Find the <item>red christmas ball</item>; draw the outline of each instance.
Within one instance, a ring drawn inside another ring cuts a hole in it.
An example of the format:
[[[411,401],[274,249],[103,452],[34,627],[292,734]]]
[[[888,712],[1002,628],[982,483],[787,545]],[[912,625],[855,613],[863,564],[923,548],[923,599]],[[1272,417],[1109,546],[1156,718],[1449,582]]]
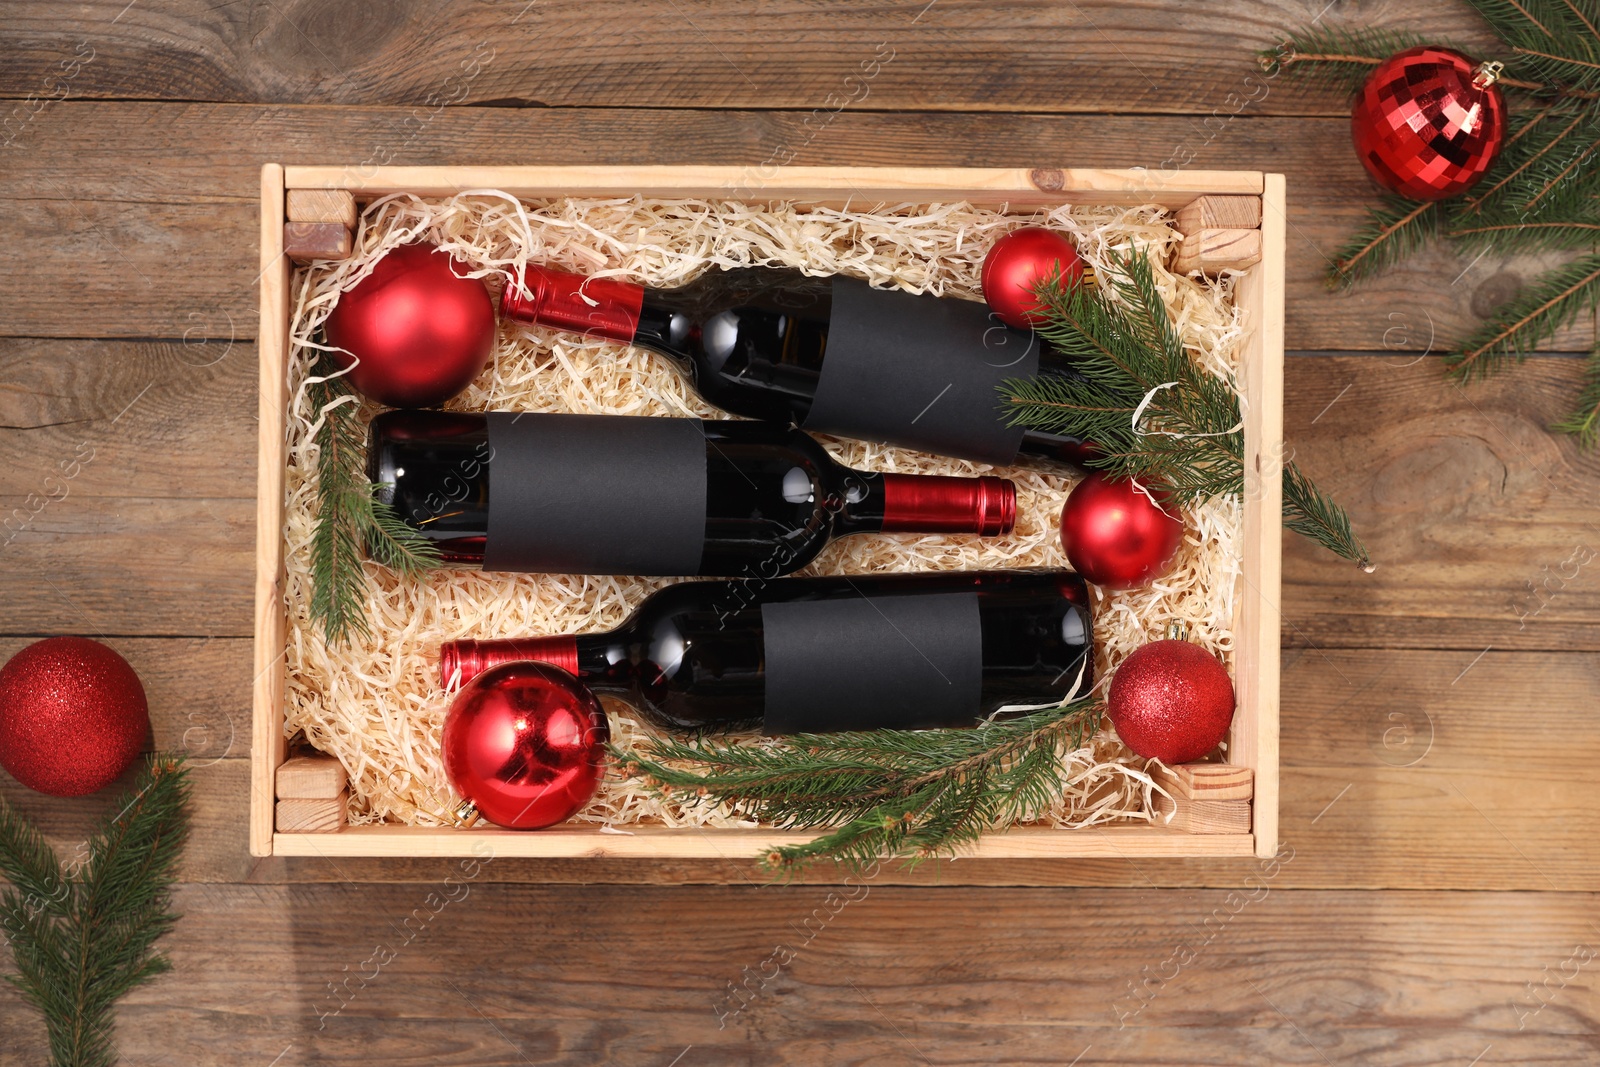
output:
[[[1132,481],[1095,473],[1081,481],[1070,493],[1061,513],[1061,538],[1070,564],[1086,580],[1108,589],[1128,589],[1148,582],[1166,573],[1182,541],[1183,527],[1174,506],[1166,502],[1159,488],[1149,487],[1148,494]]]
[[[594,794],[602,774],[609,729],[603,709],[594,694],[563,669],[539,662],[514,662],[495,667],[474,677],[456,696],[447,715],[442,738],[444,768],[455,790],[490,821],[509,828],[538,829],[562,822],[580,810]]]
[[[1039,301],[1034,291],[1038,283],[1058,272],[1062,282],[1070,286],[1081,281],[1085,267],[1075,247],[1060,233],[1041,227],[1024,227],[1006,234],[997,240],[986,255],[981,274],[981,286],[986,303],[1003,323],[1021,329],[1027,329],[1044,321],[1037,311]]]
[[[55,796],[79,796],[97,791],[114,781],[138,758],[150,730],[147,700],[138,676],[122,656],[102,643],[79,637],[56,637],[38,641],[19,651],[0,671],[0,764],[26,787]]]
[[[437,405],[461,392],[484,369],[492,350],[497,322],[492,300],[483,280],[464,276],[469,268],[429,243],[399,246],[382,256],[369,275],[343,294],[325,322],[327,342],[349,354],[335,353],[344,366],[355,365],[347,377],[354,388],[370,398],[394,407],[420,407]]]
[[[1107,711],[1121,741],[1135,753],[1171,765],[1194,761],[1211,752],[1225,737],[1235,710],[1235,692],[1225,666],[1208,651],[1184,640],[1155,641],[1134,651],[1116,670],[1108,693]]]
[[[1445,48],[1426,46],[1399,52],[1376,67],[1358,93],[1352,114],[1352,131],[1357,154],[1371,176],[1384,187],[1412,200],[1429,201],[1455,196],[1474,185],[1492,165],[1504,141],[1506,127],[1505,108],[1500,90],[1495,84],[1499,65],[1477,65],[1461,53]]]

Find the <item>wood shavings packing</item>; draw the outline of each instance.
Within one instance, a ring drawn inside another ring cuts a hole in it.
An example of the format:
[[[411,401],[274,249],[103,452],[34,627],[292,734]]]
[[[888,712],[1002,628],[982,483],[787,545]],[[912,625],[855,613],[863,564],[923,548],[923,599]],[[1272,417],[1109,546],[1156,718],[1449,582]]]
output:
[[[1045,225],[1070,235],[1088,264],[1101,268],[1110,252],[1145,248],[1175,327],[1192,356],[1220,376],[1232,373],[1245,325],[1232,299],[1233,276],[1212,280],[1174,276],[1163,266],[1177,235],[1162,209],[1065,206],[1024,215],[954,203],[832,208],[792,204],[622,198],[521,202],[494,190],[472,190],[445,200],[392,195],[366,206],[352,259],[297,269],[293,279],[285,529],[288,636],[286,731],[341,759],[350,776],[352,823],[449,824],[453,804],[441,760],[439,738],[449,699],[436,685],[436,650],[445,640],[596,631],[612,628],[665,579],[598,576],[492,574],[442,569],[422,582],[404,581],[368,562],[370,635],[330,649],[312,621],[309,549],[314,523],[317,412],[305,391],[319,327],[339,297],[389,249],[418,239],[434,242],[468,264],[496,293],[526,261],[664,287],[683,283],[706,269],[752,264],[799,267],[813,274],[847,274],[884,287],[977,299],[983,255],[1000,234],[1023,225]],[[465,410],[528,410],[723,418],[690,392],[682,375],[661,357],[606,341],[509,324],[501,326],[491,366],[450,407]],[[1146,588],[1122,593],[1094,592],[1097,688],[1102,693],[1115,665],[1178,618],[1188,622],[1191,639],[1232,662],[1234,585],[1240,571],[1240,505],[1224,498],[1185,512],[1186,537],[1173,572]],[[1067,565],[1057,534],[1057,517],[1074,480],[1061,472],[1017,466],[1001,471],[1018,485],[1017,524],[1010,536],[988,539],[906,535],[857,536],[836,541],[803,574],[859,573]],[[1047,823],[1064,829],[1154,817],[1148,766],[1105,729],[1076,753]],[[653,794],[611,770],[578,821],[623,827],[633,824],[752,826],[741,815]],[[881,471],[964,476],[993,472],[994,467],[876,444],[823,438],[833,456],[848,466]],[[650,730],[630,708],[608,701],[614,742],[628,748]]]

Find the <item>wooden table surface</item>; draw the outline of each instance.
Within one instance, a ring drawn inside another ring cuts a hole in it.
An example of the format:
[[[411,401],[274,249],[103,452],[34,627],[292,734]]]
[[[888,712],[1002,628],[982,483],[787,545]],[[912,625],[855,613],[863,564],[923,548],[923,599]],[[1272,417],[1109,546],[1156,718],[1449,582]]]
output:
[[[146,680],[158,744],[197,754],[195,832],[176,899],[185,917],[165,943],[177,969],[124,1001],[116,1041],[127,1064],[1279,1064],[1600,1064],[1597,919],[1600,611],[1594,556],[1600,459],[1545,431],[1575,393],[1592,321],[1507,376],[1464,390],[1442,380],[1439,353],[1536,272],[1538,261],[1428,253],[1351,294],[1324,290],[1323,265],[1375,198],[1351,149],[1344,101],[1256,74],[1251,53],[1315,18],[1397,26],[1480,50],[1488,41],[1463,4],[1435,0],[1219,2],[841,2],[286,0],[217,4],[191,0],[10,0],[0,8],[0,247],[0,503],[8,516],[0,574],[0,656],[49,633],[99,636],[124,653]],[[795,163],[1243,168],[1286,172],[1290,189],[1286,430],[1302,465],[1348,504],[1381,567],[1369,577],[1288,537],[1283,595],[1283,861],[948,862],[849,889],[767,885],[742,854],[714,864],[496,860],[445,899],[449,861],[251,860],[245,840],[254,502],[257,174],[260,163],[757,163],[791,155]],[[0,776],[0,790],[70,852],[109,799],[48,800]],[[14,991],[0,989],[0,1066],[44,1063],[44,1031]],[[38,507],[45,478],[70,456],[82,461],[63,498]]]

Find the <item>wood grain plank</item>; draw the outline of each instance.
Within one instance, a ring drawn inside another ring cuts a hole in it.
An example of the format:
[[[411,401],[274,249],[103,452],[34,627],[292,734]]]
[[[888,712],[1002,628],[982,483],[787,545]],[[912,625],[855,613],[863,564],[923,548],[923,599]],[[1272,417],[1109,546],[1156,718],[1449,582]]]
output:
[[[1375,356],[1290,358],[1285,418],[1286,438],[1302,468],[1347,506],[1379,569],[1366,576],[1298,537],[1285,540],[1284,643],[1317,648],[1346,645],[1483,649],[1600,647],[1600,534],[1593,502],[1600,497],[1600,456],[1579,451],[1572,441],[1545,429],[1569,410],[1580,389],[1581,360],[1556,358],[1533,359],[1488,382],[1463,389],[1445,382],[1437,357],[1419,358],[1421,350]]]
[[[1600,762],[1600,740],[1592,726],[1593,693],[1600,692],[1600,663],[1587,653],[1463,653],[1390,650],[1299,650],[1286,657],[1283,676],[1281,840],[1297,857],[1277,881],[1295,888],[1577,890],[1600,884],[1600,818],[1592,803],[1592,784],[1581,771],[1530,777],[1524,765],[1505,759],[1508,736],[1525,752],[1561,752],[1563,765],[1581,769]],[[436,882],[454,861],[298,858],[251,861],[246,852],[249,770],[245,755],[251,668],[248,640],[112,639],[147,683],[157,745],[190,750],[196,769],[196,829],[182,876],[194,882]],[[1252,865],[1246,860],[1099,859],[1006,861],[967,858],[881,875],[883,884],[1084,885],[1237,887]],[[485,878],[496,881],[656,884],[767,884],[750,853],[731,846],[725,860],[648,863],[613,859],[499,859]],[[0,775],[0,792],[43,826],[60,851],[71,854],[110,799],[105,795],[66,802],[39,797]],[[1537,693],[1538,715],[1507,694]],[[0,641],[0,656],[9,656],[24,640]],[[818,871],[815,880],[837,880],[840,874]]]
[[[184,918],[164,942],[175,970],[129,996],[119,1011],[118,1048],[128,1062],[369,1064],[671,1064],[848,1064],[1149,1064],[1215,1067],[1299,1064],[1463,1067],[1492,1046],[1495,1063],[1592,1063],[1600,999],[1593,976],[1593,894],[1304,892],[1279,887],[1298,860],[1261,869],[1248,889],[1175,891],[946,889],[937,893],[866,884],[831,895],[819,887],[587,887],[580,891],[484,883],[496,859],[419,886],[183,886],[175,902]],[[10,1055],[36,1054],[43,1038],[13,989],[0,994]],[[1549,1004],[1536,1014],[1529,982]]]
[[[1176,117],[842,113],[823,122],[806,113],[666,111],[634,108],[540,110],[537,123],[513,108],[450,108],[417,123],[406,109],[67,102],[40,114],[9,152],[0,181],[0,234],[15,247],[55,247],[60,255],[14,258],[0,265],[0,290],[9,304],[0,332],[14,335],[249,338],[255,330],[256,179],[262,162],[339,163],[381,158],[409,164],[654,163],[745,164],[757,181],[764,161],[791,153],[795,164],[1152,167],[1261,169],[1289,173],[1287,345],[1299,350],[1423,350],[1431,332],[1438,352],[1469,330],[1545,261],[1527,257],[1463,259],[1439,248],[1350,293],[1329,293],[1320,279],[1326,261],[1376,204],[1374,188],[1348,147],[1348,120],[1241,117],[1210,130]],[[1587,349],[1594,330],[1586,321],[1551,342],[1555,350]]]
[[[0,515],[32,517],[5,547],[6,565],[3,588],[8,604],[4,626],[11,633],[73,632],[94,636],[102,634],[240,636],[248,632],[252,599],[250,573],[254,558],[254,500],[243,499],[151,497],[131,494],[119,497],[77,495],[38,510],[28,497],[0,496]]]
[[[256,346],[224,336],[207,341],[196,333],[189,342],[153,343],[0,338],[0,451],[7,457],[0,469],[0,495],[25,497],[31,493],[52,498],[51,507],[69,504],[73,497],[124,497],[130,495],[254,499]]]
[[[668,0],[514,0],[470,4],[365,2],[351,12],[304,0],[258,5],[209,5],[200,0],[163,0],[126,7],[117,0],[94,0],[70,8],[35,0],[7,7],[0,95],[48,103],[62,97],[408,105],[421,116],[459,104],[724,108],[785,107],[1178,113],[1216,118],[1246,107],[1288,114],[1346,114],[1337,95],[1279,86],[1261,77],[1253,53],[1278,44],[1286,30],[1320,17],[1316,5],[1299,0],[1151,6],[1092,0],[1066,5],[969,0],[883,5],[787,0],[754,6]],[[1483,54],[1490,42],[1480,23],[1446,0],[1364,5],[1362,25],[1397,26]]]

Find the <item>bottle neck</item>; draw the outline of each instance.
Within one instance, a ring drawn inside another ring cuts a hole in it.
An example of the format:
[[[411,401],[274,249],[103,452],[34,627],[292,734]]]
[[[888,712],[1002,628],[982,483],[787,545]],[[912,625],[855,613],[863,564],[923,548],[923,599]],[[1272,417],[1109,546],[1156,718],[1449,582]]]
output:
[[[613,278],[595,278],[528,264],[524,268],[522,287],[509,283],[501,299],[501,314],[517,321],[632,344],[638,331],[645,290],[641,286]]]
[[[877,523],[869,528],[886,532],[935,533],[963,533],[992,536],[1008,533],[1014,528],[1016,513],[1016,486],[1009,480],[992,476],[956,477],[888,473],[867,480],[879,496],[863,502],[876,505]],[[847,521],[844,533],[869,527],[849,525],[853,505],[847,504],[844,515]]]
[[[513,662],[534,661],[546,663],[567,671],[577,677],[583,677],[579,662],[578,639],[570,634],[545,637],[504,639],[486,641],[466,640],[447,642],[440,647],[440,685],[446,689],[463,687],[478,675],[494,667]]]

